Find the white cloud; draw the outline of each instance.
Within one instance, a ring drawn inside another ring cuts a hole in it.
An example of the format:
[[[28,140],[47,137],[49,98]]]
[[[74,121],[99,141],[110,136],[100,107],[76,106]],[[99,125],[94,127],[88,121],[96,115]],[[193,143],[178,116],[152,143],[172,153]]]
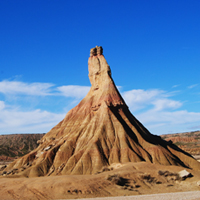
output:
[[[174,112],[166,111],[157,111],[152,109],[137,115],[144,123],[152,123],[163,122],[175,124],[181,124],[193,122],[197,122],[200,121],[200,113],[191,112],[185,111],[187,110],[173,111]]]
[[[174,111],[173,112],[167,111],[156,111],[152,109],[137,115],[136,116],[152,133],[159,134],[165,134],[171,132],[180,132],[185,131],[187,130],[192,131],[192,127],[195,129],[194,127],[198,127],[198,124],[200,124],[200,113],[190,112],[186,110]],[[194,125],[194,126],[191,125],[195,124]]]
[[[84,98],[87,94],[89,91],[90,87],[86,86],[70,85],[66,85],[68,86],[61,86],[57,88],[59,92],[60,91],[64,96],[69,97],[80,98]]]
[[[169,99],[157,99],[153,101],[152,104],[154,104],[155,108],[155,110],[159,111],[167,109],[176,109],[182,106],[182,103],[178,101],[176,101]]]
[[[172,88],[175,88],[181,86],[179,85],[173,85]]]
[[[139,89],[137,90],[133,90],[125,92],[122,93],[122,95],[128,105],[132,111],[136,111],[137,110],[142,109],[148,106],[154,106],[155,109],[160,110],[167,108],[177,108],[181,106],[182,105],[180,102],[168,99],[168,97],[173,95],[162,90],[155,89],[151,90],[145,90]]]
[[[180,110],[183,104],[182,102],[171,99],[173,95],[176,95],[176,92],[171,92],[169,93],[165,91],[156,89],[152,90],[144,90],[138,89],[140,90],[133,90],[121,93],[123,96],[127,104],[132,112],[147,128],[151,130],[152,133],[160,134],[164,134],[170,131],[175,132],[179,132],[183,130],[187,130],[190,127],[197,127],[200,123],[200,113],[196,112],[190,112],[186,110]]]
[[[60,114],[54,113],[50,111],[51,107],[47,107],[38,109],[32,107],[27,111],[25,111],[23,103],[19,103],[21,98],[22,102],[27,101],[27,104],[31,103],[36,102],[36,98],[40,96],[45,96],[49,99],[41,99],[37,101],[40,103],[36,103],[37,107],[41,104],[42,106],[46,106],[45,102],[39,102],[43,100],[51,101],[52,96],[60,96],[71,97],[77,99],[82,98],[86,95],[90,88],[86,86],[67,86],[55,87],[55,85],[50,83],[28,83],[17,81],[9,81],[5,80],[0,82],[0,93],[11,98],[6,98],[4,99],[9,100],[9,104],[8,104],[0,99],[0,109],[1,113],[0,118],[0,133],[17,133],[28,132],[32,133],[37,132],[47,132],[60,121],[63,119],[66,113]],[[18,97],[17,102],[15,97]],[[25,95],[28,98],[24,98]],[[64,107],[63,110],[66,111]],[[46,111],[47,108],[49,111]]]
[[[52,103],[44,104],[47,102],[51,102],[55,100],[54,96],[58,96],[55,98],[66,98],[70,97],[70,101],[73,105],[85,97],[91,87],[86,86],[70,85],[66,85],[57,87],[53,84],[49,83],[26,83],[18,81],[2,81],[0,84],[0,92],[4,95],[11,95],[12,98],[5,98],[4,101],[0,99],[0,109],[1,113],[0,118],[0,133],[22,133],[47,132],[59,122],[63,119],[66,113],[53,113],[51,107]],[[147,90],[139,89],[137,90],[133,90],[122,92],[122,96],[132,112],[152,133],[161,134],[167,133],[171,130],[178,130],[176,132],[182,128],[186,129],[189,127],[199,127],[200,121],[200,113],[196,112],[191,112],[188,110],[181,110],[181,108],[184,104],[180,101],[172,99],[177,95],[177,91],[169,92],[157,89],[151,89]],[[35,105],[34,102],[31,107],[29,105],[32,99],[39,99]],[[28,112],[24,104],[20,103],[23,100],[28,107]],[[14,96],[20,97],[16,101]],[[38,96],[46,96],[45,98],[41,98]],[[25,94],[28,98],[23,98]],[[64,112],[68,112],[68,108]],[[117,89],[122,89],[122,86]],[[44,108],[40,106],[41,104]]]
[[[39,96],[43,96],[50,95],[51,87],[54,86],[53,84],[49,83],[26,83],[18,81],[7,81],[5,80],[0,82],[0,93],[2,93],[6,95],[26,95]]]
[[[61,96],[77,98],[83,98],[88,92],[90,88],[89,86],[70,85],[66,85],[57,87],[54,86],[56,85],[49,83],[28,83],[17,81],[9,81],[5,80],[0,82],[0,93],[2,93],[5,95],[13,95],[20,96],[18,95],[37,96],[47,96],[51,95],[56,96]]]
[[[0,111],[4,109],[5,107],[5,103],[2,101],[0,101]]]
[[[151,102],[152,102],[153,99],[155,99],[155,97],[162,94],[163,92],[164,91],[156,90],[149,90],[147,91],[140,89],[136,90],[132,90],[128,91],[122,93],[122,95],[125,100],[125,101],[130,108],[130,109],[134,111],[140,109],[144,107]]]
[[[45,111],[38,109],[32,111],[26,112],[24,112],[16,108],[11,108],[13,109],[8,109],[1,111],[0,120],[0,133],[28,133],[33,133],[37,132],[39,133],[46,132],[48,131],[60,121],[64,118],[65,114],[58,114]]]
[[[195,84],[188,86],[189,89],[191,89],[198,86],[200,84]]]

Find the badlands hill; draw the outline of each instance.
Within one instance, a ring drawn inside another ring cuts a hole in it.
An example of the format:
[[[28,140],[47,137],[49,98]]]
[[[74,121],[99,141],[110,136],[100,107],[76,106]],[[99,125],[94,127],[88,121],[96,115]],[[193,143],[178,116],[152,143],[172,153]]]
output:
[[[37,141],[38,141],[44,136],[44,132],[43,134],[16,134],[4,135],[0,135],[0,161],[3,162],[8,162],[12,161],[17,158],[27,154],[36,148],[38,145]],[[167,141],[171,141],[180,148],[193,156],[200,156],[200,131],[191,131],[193,132],[175,133],[171,134],[161,135],[161,138]]]
[[[171,141],[180,148],[192,155],[195,156],[200,156],[200,131],[194,131],[190,132],[178,133],[163,135],[160,136],[167,141]]]
[[[33,150],[38,146],[37,141],[41,139],[44,135],[45,134],[13,134],[9,135],[0,135],[0,161],[4,161],[4,162],[13,160],[24,155],[25,155]]]
[[[90,56],[88,61],[89,77],[91,84],[91,88],[87,95],[78,105],[68,112],[65,118],[48,132],[44,136],[39,142],[39,146],[28,154],[14,161],[5,168],[1,174],[9,176],[14,175],[18,177],[33,177],[59,175],[67,175],[94,174],[103,169],[117,163],[124,164],[131,162],[143,162],[169,166],[170,165],[180,166],[192,169],[200,169],[200,164],[191,155],[185,152],[170,142],[165,141],[161,137],[151,134],[130,112],[127,106],[116,87],[111,75],[111,70],[104,56],[102,47],[96,47],[90,50]]]

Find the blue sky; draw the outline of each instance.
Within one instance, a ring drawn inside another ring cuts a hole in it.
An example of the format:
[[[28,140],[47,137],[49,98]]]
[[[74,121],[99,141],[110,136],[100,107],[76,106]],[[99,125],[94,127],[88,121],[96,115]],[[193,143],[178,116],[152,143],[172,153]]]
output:
[[[112,76],[121,93],[133,114],[155,135],[200,130],[200,83],[199,79],[200,65],[200,0],[170,0],[166,1],[154,0],[127,0],[123,1],[115,0],[106,1],[76,0],[71,1],[65,0],[10,0],[8,1],[0,1],[0,128],[0,134],[23,133],[40,133],[47,132],[60,121],[61,121],[69,110],[78,104],[81,99],[86,95],[90,87],[87,62],[90,48],[103,45],[105,57],[112,70]]]

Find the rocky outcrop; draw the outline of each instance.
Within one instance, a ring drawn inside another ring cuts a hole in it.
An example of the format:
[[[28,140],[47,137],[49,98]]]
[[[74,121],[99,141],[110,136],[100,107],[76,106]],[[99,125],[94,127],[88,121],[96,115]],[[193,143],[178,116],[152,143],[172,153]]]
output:
[[[153,135],[131,114],[126,104],[117,89],[113,81],[110,68],[104,56],[102,47],[96,47],[90,50],[90,56],[88,61],[89,77],[91,84],[91,88],[87,95],[78,105],[68,112],[65,118],[48,132],[40,141],[40,146],[28,154],[10,164],[4,171],[11,172],[10,174],[16,174],[28,177],[57,175],[68,174],[93,174],[105,167],[117,163],[140,162],[142,161],[164,165],[177,165],[195,169],[199,169],[200,165],[194,158],[171,143],[163,140],[160,136]]]

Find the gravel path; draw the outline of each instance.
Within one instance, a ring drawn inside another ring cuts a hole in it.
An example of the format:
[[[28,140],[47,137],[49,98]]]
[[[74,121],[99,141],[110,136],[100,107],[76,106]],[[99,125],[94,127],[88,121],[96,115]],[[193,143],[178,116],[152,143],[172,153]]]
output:
[[[189,191],[191,192],[186,192],[168,193],[156,194],[148,195],[130,196],[110,197],[98,198],[96,198],[78,199],[81,200],[200,200],[200,191]]]

